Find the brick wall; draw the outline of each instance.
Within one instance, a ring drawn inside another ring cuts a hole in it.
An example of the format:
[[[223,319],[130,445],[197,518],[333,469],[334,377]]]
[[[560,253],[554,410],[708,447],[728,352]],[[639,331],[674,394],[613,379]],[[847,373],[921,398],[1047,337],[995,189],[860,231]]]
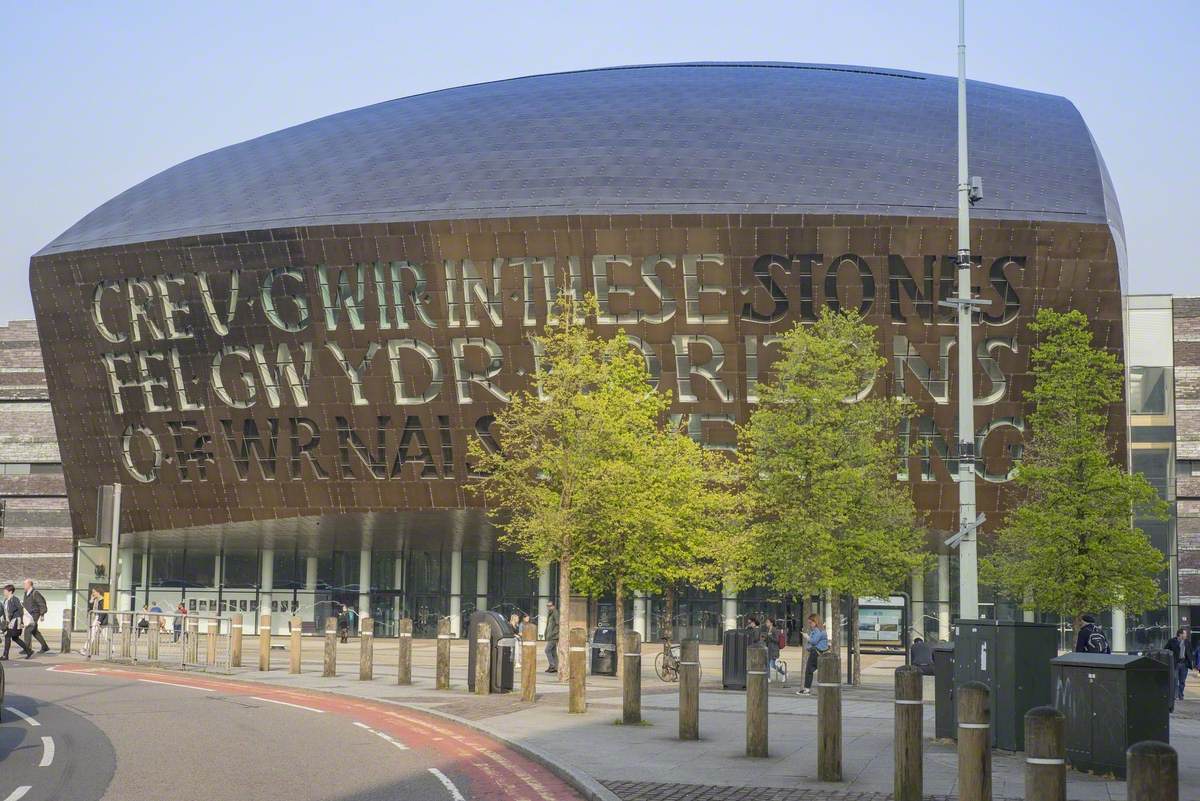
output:
[[[1176,427],[1176,458],[1186,460],[1200,460],[1200,298],[1175,298],[1173,302],[1175,407]],[[1179,560],[1179,583],[1180,603],[1184,605],[1200,604],[1200,477],[1177,475],[1176,488],[1178,518],[1177,533]]]
[[[0,529],[0,582],[17,584],[27,576],[44,589],[65,589],[70,587],[73,541],[64,478],[53,466],[60,462],[59,448],[49,400],[37,328],[33,321],[16,321],[0,326],[0,466],[0,502],[4,507],[3,525]],[[17,465],[36,465],[35,471],[28,474],[8,474]]]

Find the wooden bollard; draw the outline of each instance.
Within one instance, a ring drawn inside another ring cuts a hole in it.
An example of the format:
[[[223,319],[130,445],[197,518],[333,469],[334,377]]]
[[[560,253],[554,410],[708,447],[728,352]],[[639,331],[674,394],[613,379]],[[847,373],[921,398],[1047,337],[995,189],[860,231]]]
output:
[[[127,615],[122,615],[121,619],[120,646],[120,654],[123,659],[130,659],[132,651],[132,636],[134,629],[134,615],[130,613]]]
[[[338,635],[338,620],[336,616],[331,616],[326,619],[322,677],[336,677],[336,670]]]
[[[582,628],[571,628],[569,634],[568,660],[569,670],[569,713],[586,713],[586,665],[587,639],[586,630]]]
[[[1041,706],[1029,710],[1024,717],[1025,769],[1025,801],[1066,801],[1065,716],[1053,707]]]
[[[893,794],[895,801],[920,801],[923,797],[923,675],[919,668],[909,665],[896,667],[894,681],[895,691],[894,728],[894,787]]]
[[[438,625],[436,652],[436,664],[435,685],[436,689],[445,690],[450,690],[450,648],[452,636],[449,617],[444,617],[439,620]]]
[[[243,629],[244,628],[243,617],[242,613],[233,613],[230,619],[230,667],[242,667]]]
[[[746,705],[746,756],[751,757],[768,757],[768,689],[767,648],[759,643],[748,647],[747,652]]]
[[[699,643],[695,638],[683,640],[680,645],[679,680],[679,740],[699,740]]]
[[[156,664],[159,660],[160,640],[161,616],[157,615],[151,615],[147,641],[147,661]]]
[[[521,676],[522,700],[528,702],[536,702],[537,652],[537,635],[536,626],[531,623],[525,625],[520,646],[522,650]]]
[[[842,781],[842,717],[840,671],[840,658],[833,653],[827,652],[818,657],[817,681],[818,779],[822,781]]]
[[[1127,773],[1127,793],[1128,801],[1179,801],[1178,755],[1175,749],[1167,743],[1156,741],[1142,741],[1131,746],[1127,751],[1126,757]]]
[[[289,673],[294,674],[300,674],[302,670],[302,620],[298,617],[292,617],[289,622]]]
[[[67,608],[63,610],[62,632],[60,639],[60,653],[70,653],[71,649],[71,637],[74,617],[72,609]]]
[[[271,660],[271,628],[272,618],[269,612],[260,615],[259,624],[259,671],[269,671]]]
[[[196,618],[189,616],[186,621],[186,633],[185,656],[186,662],[193,665],[198,663],[198,638],[199,622]]]
[[[360,681],[369,681],[373,680],[373,619],[369,617],[363,617],[360,621]]]
[[[478,623],[473,633],[474,637],[475,665],[475,671],[473,679],[474,688],[476,695],[489,695],[491,691],[491,648],[490,625],[486,623]]]
[[[981,682],[967,682],[957,688],[958,755],[958,784],[960,801],[992,801],[992,761],[989,687]]]
[[[641,723],[641,677],[642,669],[640,648],[641,644],[640,635],[635,631],[627,631],[624,637],[624,661],[622,683],[622,723],[629,725]]]
[[[206,665],[212,667],[216,665],[219,628],[219,621],[209,621],[207,634],[206,651]]]
[[[412,681],[411,667],[412,663],[412,619],[404,618],[398,621],[398,664],[397,685],[411,685]]]

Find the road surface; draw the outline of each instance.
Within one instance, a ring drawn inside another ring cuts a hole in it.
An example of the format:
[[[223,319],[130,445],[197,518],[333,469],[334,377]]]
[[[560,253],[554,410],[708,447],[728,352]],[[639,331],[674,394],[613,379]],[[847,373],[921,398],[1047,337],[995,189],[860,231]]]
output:
[[[7,692],[0,715],[0,801],[285,801],[577,801],[582,797],[547,769],[474,730],[392,704],[241,683],[205,675],[187,675],[40,658],[6,662]]]

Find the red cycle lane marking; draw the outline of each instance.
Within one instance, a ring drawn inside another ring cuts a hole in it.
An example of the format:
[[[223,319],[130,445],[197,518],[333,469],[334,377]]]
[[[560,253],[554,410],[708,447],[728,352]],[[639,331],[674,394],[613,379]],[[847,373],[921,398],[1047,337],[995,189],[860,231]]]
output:
[[[438,758],[441,766],[467,775],[475,797],[477,789],[489,786],[500,790],[503,796],[513,801],[567,801],[580,798],[576,791],[549,770],[500,744],[495,749],[485,736],[468,728],[437,718],[423,719],[416,717],[420,712],[406,709],[404,714],[369,701],[255,684],[222,681],[173,673],[147,672],[115,667],[57,665],[57,671],[156,680],[169,675],[173,683],[246,697],[261,696],[276,700],[288,700],[366,723],[401,740],[404,744]],[[405,736],[417,738],[415,743]]]

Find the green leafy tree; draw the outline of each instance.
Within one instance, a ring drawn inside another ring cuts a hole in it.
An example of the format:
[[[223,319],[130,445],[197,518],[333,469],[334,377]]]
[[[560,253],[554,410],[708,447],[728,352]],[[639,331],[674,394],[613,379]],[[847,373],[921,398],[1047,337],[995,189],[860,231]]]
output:
[[[595,572],[601,538],[631,509],[657,515],[642,488],[649,466],[642,454],[658,434],[658,422],[667,401],[648,385],[644,359],[620,333],[611,339],[599,336],[587,323],[597,313],[593,297],[579,302],[565,295],[559,297],[555,314],[536,341],[542,353],[533,379],[533,389],[514,392],[510,403],[495,416],[499,451],[489,451],[476,441],[469,448],[477,470],[485,474],[475,488],[483,494],[504,543],[535,563],[559,563],[559,605],[563,635],[560,641],[560,678],[565,680],[568,669],[566,650],[574,575],[578,562],[584,578]],[[633,527],[649,525],[638,515],[633,516]]]
[[[1064,313],[1042,308],[1031,327],[1041,341],[1030,354],[1035,385],[1027,399],[1035,408],[1029,417],[1030,435],[1015,481],[1024,498],[999,531],[994,551],[984,562],[984,578],[1029,608],[1075,618],[1086,612],[1118,607],[1135,613],[1162,603],[1162,594],[1156,579],[1166,562],[1132,520],[1135,509],[1140,516],[1164,518],[1168,508],[1142,474],[1128,474],[1116,460],[1115,444],[1107,434],[1109,414],[1122,399],[1123,367],[1112,353],[1095,347],[1086,315],[1077,310]]]
[[[731,571],[739,586],[764,586],[784,594],[811,594],[824,591],[834,596],[887,596],[924,562],[923,538],[908,485],[896,481],[898,423],[912,414],[912,404],[872,389],[876,376],[887,362],[878,352],[875,329],[853,311],[836,313],[825,309],[814,325],[797,325],[783,336],[772,380],[760,387],[761,402],[741,433],[742,474],[747,486],[752,517],[746,534],[737,540],[738,563]]]

